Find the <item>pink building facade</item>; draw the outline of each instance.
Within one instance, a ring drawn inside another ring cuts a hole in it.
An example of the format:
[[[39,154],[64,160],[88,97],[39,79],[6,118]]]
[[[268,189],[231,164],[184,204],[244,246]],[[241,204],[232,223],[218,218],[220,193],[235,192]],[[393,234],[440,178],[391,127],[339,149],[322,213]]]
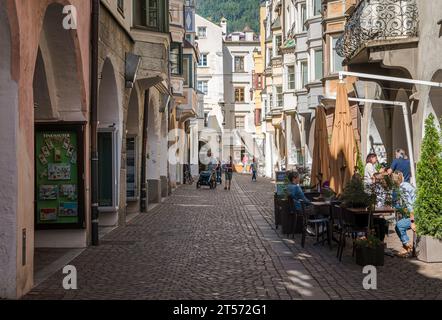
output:
[[[90,53],[90,26],[91,8],[90,1],[78,0],[41,0],[37,1],[21,0],[0,0],[0,146],[2,151],[0,157],[0,297],[17,299],[33,287],[34,247],[86,247],[89,241],[90,201],[89,189],[89,139]],[[58,225],[62,227],[54,230],[49,225]]]

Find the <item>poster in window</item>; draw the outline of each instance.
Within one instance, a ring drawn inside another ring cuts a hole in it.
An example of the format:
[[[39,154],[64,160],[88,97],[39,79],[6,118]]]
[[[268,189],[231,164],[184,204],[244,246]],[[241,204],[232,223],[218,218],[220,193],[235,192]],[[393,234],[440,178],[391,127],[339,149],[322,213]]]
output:
[[[44,208],[40,209],[40,221],[55,221],[58,219],[57,214],[57,209],[55,208]]]
[[[40,185],[39,192],[39,199],[42,200],[56,200],[58,197],[58,185]]]
[[[37,228],[72,228],[83,227],[82,203],[80,201],[80,184],[82,177],[82,172],[77,161],[77,156],[81,131],[81,126],[74,126],[40,125],[35,134],[35,145],[36,159],[35,163],[36,203],[36,224]]]
[[[51,180],[70,180],[71,175],[70,170],[71,172],[71,166],[68,162],[68,164],[64,163],[49,163],[48,166],[48,179]]]
[[[73,202],[66,202],[64,203],[60,203],[59,214],[60,217],[77,217],[78,213],[78,208],[77,203]]]

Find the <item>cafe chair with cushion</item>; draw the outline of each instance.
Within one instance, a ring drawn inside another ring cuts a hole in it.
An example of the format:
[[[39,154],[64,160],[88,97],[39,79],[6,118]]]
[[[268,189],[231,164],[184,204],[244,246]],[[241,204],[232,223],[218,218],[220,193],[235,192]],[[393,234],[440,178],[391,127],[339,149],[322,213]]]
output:
[[[316,244],[323,243],[327,240],[330,245],[331,241],[329,229],[329,217],[324,217],[317,215],[314,207],[310,205],[307,205],[304,201],[300,200],[303,220],[302,236],[301,240],[301,244],[304,249],[305,244],[305,240],[307,233],[307,229],[309,225],[314,225],[315,229],[315,233],[317,240]],[[323,239],[326,234],[327,239]],[[322,235],[322,241],[319,240]],[[321,233],[319,230],[321,226]]]

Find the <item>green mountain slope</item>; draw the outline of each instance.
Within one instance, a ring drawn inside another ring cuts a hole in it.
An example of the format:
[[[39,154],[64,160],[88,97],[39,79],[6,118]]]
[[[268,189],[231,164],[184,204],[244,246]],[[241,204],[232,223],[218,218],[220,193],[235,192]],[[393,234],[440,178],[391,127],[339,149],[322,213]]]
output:
[[[197,0],[197,13],[202,16],[219,25],[219,22],[223,16],[228,20],[228,32],[238,31],[242,31],[247,24],[257,33],[259,30],[259,8],[260,0]]]

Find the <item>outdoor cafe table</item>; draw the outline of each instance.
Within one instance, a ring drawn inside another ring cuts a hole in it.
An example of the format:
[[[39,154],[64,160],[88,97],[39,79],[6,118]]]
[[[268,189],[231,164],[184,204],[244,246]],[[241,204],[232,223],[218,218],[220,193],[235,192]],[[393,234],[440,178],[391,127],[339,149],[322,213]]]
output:
[[[346,208],[347,212],[351,214],[358,215],[368,215],[368,225],[369,229],[370,229],[372,222],[372,218],[375,217],[379,218],[384,219],[385,216],[391,215],[395,215],[396,211],[393,207],[385,206],[383,207],[377,207],[373,210],[370,210],[366,208]]]
[[[329,225],[328,227],[330,232],[332,229],[331,209],[331,201],[322,201],[316,200],[311,202],[311,203],[315,208],[315,210],[318,214],[330,217],[329,221]],[[340,242],[333,236],[333,232],[331,232],[331,240],[335,241],[336,242]],[[331,248],[331,244],[330,242],[330,246]]]

